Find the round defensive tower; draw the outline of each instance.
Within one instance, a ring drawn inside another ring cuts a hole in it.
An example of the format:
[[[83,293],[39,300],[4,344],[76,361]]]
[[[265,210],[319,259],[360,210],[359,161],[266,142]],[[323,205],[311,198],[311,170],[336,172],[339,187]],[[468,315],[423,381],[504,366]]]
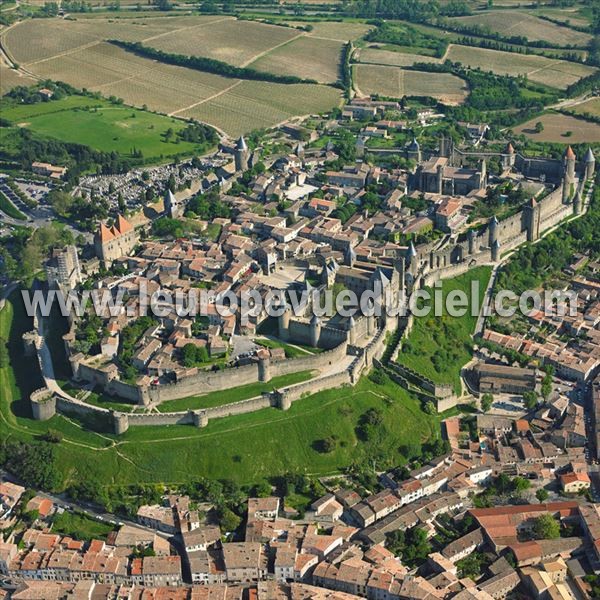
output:
[[[52,393],[48,388],[44,387],[33,391],[30,396],[30,400],[33,418],[36,420],[45,421],[53,417],[56,413],[56,399]]]

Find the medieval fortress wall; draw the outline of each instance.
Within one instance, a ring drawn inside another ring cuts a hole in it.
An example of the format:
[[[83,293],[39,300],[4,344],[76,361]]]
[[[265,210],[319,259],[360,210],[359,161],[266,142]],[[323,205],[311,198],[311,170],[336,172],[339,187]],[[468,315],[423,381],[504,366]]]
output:
[[[111,420],[115,434],[123,434],[131,426],[193,425],[204,428],[211,419],[243,414],[272,407],[288,410],[296,400],[323,390],[357,383],[362,373],[381,358],[386,349],[387,334],[398,329],[398,317],[364,317],[353,320],[348,328],[343,329],[320,323],[318,319],[292,319],[288,311],[279,319],[279,332],[282,339],[321,348],[323,352],[277,362],[265,359],[249,365],[217,371],[203,371],[172,384],[154,386],[129,384],[119,380],[116,368],[95,367],[85,362],[83,355],[70,356],[74,379],[99,386],[110,394],[143,405],[167,401],[258,382],[267,382],[276,377],[302,371],[315,371],[320,374],[309,381],[266,393],[258,397],[216,407],[170,413],[125,413],[110,411],[78,401],[69,396],[43,388],[30,395],[34,419],[47,420],[57,412],[71,412],[95,418]],[[492,220],[484,230],[469,232],[466,240],[451,242],[440,248],[429,245],[420,246],[407,260],[406,271],[397,285],[410,291],[419,285],[430,285],[440,279],[450,278],[464,273],[474,266],[499,262],[501,252],[507,252],[526,242],[534,242],[546,231],[567,218],[581,213],[584,208],[582,198],[584,183],[593,177],[595,165],[586,161],[582,166],[582,177],[577,179],[575,158],[572,152],[564,157],[561,185],[539,201],[532,200],[521,211],[502,221]],[[424,397],[435,399],[439,411],[446,410],[458,401],[448,386],[439,386],[424,376],[395,363],[388,372],[408,389],[421,388]],[[531,173],[555,173],[561,167],[559,162],[517,158],[523,171]],[[35,352],[42,364],[41,346],[46,343],[41,335],[25,338],[26,352]],[[408,335],[414,322],[413,315],[399,320],[403,328],[401,339]],[[355,356],[348,366],[334,369],[348,354]],[[356,346],[358,339],[367,344]],[[392,354],[397,352],[400,341]]]

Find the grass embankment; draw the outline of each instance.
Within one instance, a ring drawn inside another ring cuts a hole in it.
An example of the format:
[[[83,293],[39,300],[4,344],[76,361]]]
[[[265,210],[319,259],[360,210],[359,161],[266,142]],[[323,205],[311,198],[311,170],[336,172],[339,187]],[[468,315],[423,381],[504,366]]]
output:
[[[176,134],[187,126],[183,121],[131,107],[115,104],[103,99],[74,95],[58,100],[25,105],[6,99],[0,101],[0,107],[3,118],[11,123],[13,127],[5,128],[1,148],[10,154],[11,146],[17,143],[15,136],[19,128],[25,128],[45,138],[53,138],[61,141],[82,144],[103,152],[117,152],[123,156],[131,156],[134,150],[142,153],[144,162],[167,160],[172,157],[206,152],[208,147],[182,140]]]
[[[258,338],[253,341],[258,345],[269,349],[282,348],[285,352],[287,358],[305,357],[310,354],[318,353],[321,349],[309,347],[297,344],[292,345],[278,340],[266,338]]]
[[[19,220],[25,220],[28,218],[3,194],[5,193],[0,192],[0,211],[4,213],[8,216],[14,219]]]
[[[84,429],[76,422],[59,415],[45,422],[31,421],[27,398],[29,392],[42,384],[34,361],[24,360],[20,334],[32,327],[24,312],[19,296],[13,295],[0,314],[1,336],[9,340],[10,363],[0,369],[0,437],[32,441],[50,428],[62,432],[63,440],[55,445],[58,467],[65,486],[82,477],[94,477],[106,485],[155,482],[182,483],[198,477],[221,478],[226,477],[242,483],[250,483],[292,470],[303,471],[318,475],[334,473],[353,464],[363,464],[375,455],[384,457],[390,466],[402,460],[400,449],[403,445],[423,442],[437,436],[439,429],[438,418],[423,414],[419,402],[390,381],[378,385],[364,377],[355,387],[328,390],[298,401],[286,412],[273,408],[212,421],[202,430],[187,426],[155,427],[135,427],[119,438],[109,434],[102,435]],[[372,407],[381,410],[382,422],[377,439],[365,440],[360,438],[357,429],[365,412]],[[329,453],[319,452],[319,440],[335,436],[335,449]]]
[[[471,358],[471,338],[477,322],[477,316],[473,316],[471,309],[475,301],[477,308],[481,306],[491,273],[491,266],[473,269],[458,277],[444,281],[442,285],[443,313],[441,317],[433,316],[433,309],[428,317],[415,317],[413,329],[403,344],[397,360],[401,364],[427,377],[434,382],[440,384],[451,384],[457,394],[461,393],[460,370]],[[468,309],[464,317],[451,317],[445,307],[447,295],[455,290],[459,290],[465,293],[469,301]],[[480,284],[477,296],[471,294],[471,284],[476,281]],[[434,290],[429,287],[428,291],[433,295]]]
[[[157,407],[160,412],[172,412],[193,409],[207,408],[219,406],[259,396],[264,392],[271,391],[275,389],[282,388],[311,379],[313,374],[310,370],[300,372],[273,378],[268,382],[258,382],[200,395],[183,398],[164,402]]]

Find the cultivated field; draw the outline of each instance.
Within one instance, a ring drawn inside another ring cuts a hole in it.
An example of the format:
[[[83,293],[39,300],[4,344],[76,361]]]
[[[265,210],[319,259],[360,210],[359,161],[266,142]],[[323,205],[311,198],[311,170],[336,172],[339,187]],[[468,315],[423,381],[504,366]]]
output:
[[[32,78],[25,76],[14,70],[0,64],[0,94],[3,94],[7,92],[12,88],[21,85],[29,86],[33,84],[35,80]]]
[[[355,56],[360,63],[385,65],[402,67],[407,66],[411,66],[416,63],[440,63],[439,59],[433,57],[415,54],[379,49],[374,47],[371,47],[358,50]]]
[[[64,141],[84,144],[101,151],[116,151],[125,156],[129,155],[133,148],[142,151],[145,159],[155,159],[188,153],[193,154],[204,149],[195,144],[181,141],[175,144],[175,136],[169,141],[164,141],[163,134],[171,128],[175,133],[185,127],[185,123],[179,120],[127,107],[113,105],[107,101],[79,96],[72,96],[60,100],[29,105],[12,105],[4,100],[0,105],[2,116],[16,126],[30,129],[39,134]]]
[[[248,21],[239,21],[229,18],[224,18],[207,27],[203,25],[190,27],[173,32],[151,40],[146,40],[146,44],[166,52],[188,55],[197,55],[217,59],[238,66],[245,66],[264,53],[301,35],[303,33],[290,28],[281,27]]]
[[[575,106],[569,108],[568,110],[574,112],[578,114],[582,114],[587,113],[600,118],[600,98],[595,97]]]
[[[316,85],[302,84],[287,85],[254,81],[243,81],[224,93],[177,115],[186,118],[193,118],[213,124],[231,135],[235,136],[253,129],[269,127],[288,119],[295,115],[301,115],[324,112],[340,103],[340,91],[330,87]]]
[[[459,62],[466,66],[511,76],[526,75],[530,81],[562,89],[584,77],[594,73],[596,69],[581,64],[535,56],[451,44],[446,57],[453,62]]]
[[[339,77],[340,66],[343,43],[338,41],[318,38],[311,38],[303,36],[273,50],[269,52],[259,59],[253,62],[248,66],[264,71],[286,75],[294,75],[306,79],[313,79],[321,83],[334,83]]]
[[[595,143],[600,142],[600,125],[570,116],[554,113],[550,113],[530,121],[518,127],[513,128],[516,134],[523,134],[536,141],[547,142],[558,142],[567,144],[578,143]],[[535,127],[538,122],[543,123],[543,131],[536,134]]]
[[[74,50],[108,39],[120,39],[128,41],[143,41],[148,43],[177,30],[183,32],[192,25],[196,28],[208,25],[221,17],[195,17],[165,17],[122,19],[90,19],[84,18],[73,21],[46,19],[25,20],[2,34],[3,42],[11,58],[22,66],[56,57],[61,57]]]
[[[565,46],[573,45],[584,46],[590,42],[591,35],[549,22],[521,11],[504,10],[500,11],[487,11],[477,15],[454,18],[455,22],[468,25],[479,25],[507,37],[516,36],[522,36],[532,41],[538,41],[542,40]]]
[[[434,73],[404,70],[400,68],[384,66],[364,65],[354,65],[355,85],[363,95],[379,94],[390,97],[399,98],[405,96],[431,96],[447,104],[458,104],[464,101],[468,93],[466,83],[461,79],[453,75],[444,73]]]

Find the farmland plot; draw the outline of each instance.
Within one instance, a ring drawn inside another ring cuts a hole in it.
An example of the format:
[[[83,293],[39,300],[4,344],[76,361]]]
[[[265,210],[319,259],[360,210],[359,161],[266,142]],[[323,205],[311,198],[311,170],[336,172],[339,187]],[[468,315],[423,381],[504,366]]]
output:
[[[398,52],[369,47],[359,50],[357,54],[357,58],[360,63],[385,65],[402,67],[407,66],[411,66],[416,63],[440,63],[439,59],[428,56]]]
[[[193,118],[211,123],[233,136],[259,128],[270,127],[295,115],[301,115],[327,111],[340,103],[340,92],[332,88],[318,85],[301,84],[287,85],[249,81],[243,81],[231,90],[178,115],[187,118]]]
[[[454,62],[459,62],[466,66],[505,75],[515,76],[524,75],[531,81],[562,89],[584,77],[593,74],[596,69],[581,64],[531,55],[526,55],[501,51],[456,45],[452,44],[449,48],[447,58]]]
[[[404,70],[400,68],[384,66],[366,65],[359,64],[354,66],[355,79],[356,85],[362,94],[367,95],[377,94],[397,98],[405,96],[429,96],[437,99],[446,104],[458,104],[464,101],[468,92],[466,84],[461,78],[445,73],[434,73]]]
[[[520,134],[524,134],[528,137],[536,141],[547,142],[558,142],[566,144],[581,143],[595,143],[600,142],[600,125],[573,117],[556,113],[550,113],[534,119],[514,129],[515,133]],[[536,130],[536,122],[542,122],[543,129],[539,134]]]
[[[234,19],[224,19],[207,27],[201,26],[193,27],[171,33],[156,39],[146,41],[148,45],[166,52],[187,55],[196,55],[220,60],[236,66],[245,66],[261,54],[300,35],[299,31],[293,29],[246,21],[238,21]]]
[[[293,75],[305,79],[313,79],[321,83],[334,83],[339,77],[341,55],[343,44],[337,41],[317,38],[301,37],[275,49],[256,61],[252,62],[249,66],[256,69],[283,75]]]
[[[467,25],[478,25],[486,27],[491,31],[499,33],[505,37],[522,36],[532,41],[547,41],[561,45],[573,45],[584,46],[588,44],[591,38],[589,34],[581,32],[549,22],[523,12],[508,10],[500,11],[487,11],[483,13],[471,16],[453,18],[455,22]]]

